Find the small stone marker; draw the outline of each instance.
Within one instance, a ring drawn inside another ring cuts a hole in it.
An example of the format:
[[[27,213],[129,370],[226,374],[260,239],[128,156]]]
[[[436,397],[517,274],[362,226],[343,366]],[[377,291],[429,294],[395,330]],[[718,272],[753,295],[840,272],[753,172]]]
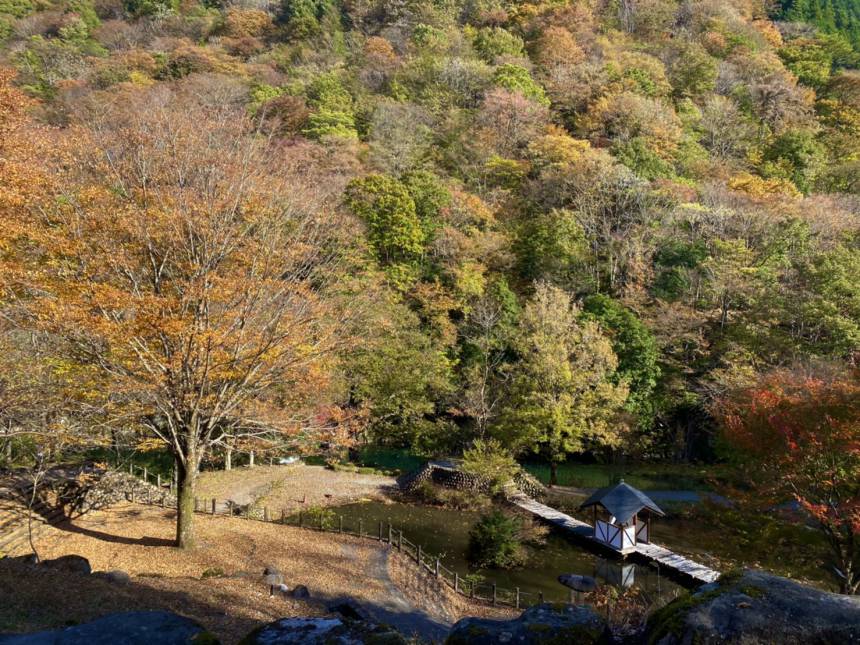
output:
[[[264,576],[264,581],[266,585],[270,587],[270,596],[273,596],[275,589],[280,587],[284,582],[283,576],[279,573],[269,573]]]

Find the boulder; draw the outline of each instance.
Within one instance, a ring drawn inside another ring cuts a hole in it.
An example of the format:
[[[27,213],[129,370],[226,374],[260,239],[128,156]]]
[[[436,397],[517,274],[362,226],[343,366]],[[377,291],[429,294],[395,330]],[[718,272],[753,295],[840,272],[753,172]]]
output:
[[[308,588],[304,585],[298,585],[292,590],[291,594],[293,598],[302,599],[311,597]]]
[[[597,582],[593,577],[574,574],[564,574],[557,577],[559,583],[577,592],[582,592],[586,593],[594,591],[597,587]]]
[[[131,580],[131,576],[126,572],[119,570],[112,570],[104,572],[97,572],[97,575],[112,583],[120,585],[128,584]]]
[[[611,642],[611,634],[604,620],[589,607],[544,603],[527,609],[518,619],[506,621],[472,618],[466,618],[459,621],[454,625],[446,641],[446,645],[494,645],[498,643],[515,643],[519,645],[537,645],[555,643],[569,643],[573,645],[585,645]]]
[[[42,566],[64,571],[85,574],[89,575],[92,571],[90,563],[85,557],[77,555],[66,555],[52,560],[46,560],[42,562]]]
[[[397,632],[389,628],[368,620],[353,620],[343,617],[330,617],[328,618],[285,618],[263,626],[253,631],[241,641],[239,645],[354,645],[362,643],[372,643],[376,645],[406,645],[407,641]]]
[[[361,620],[369,618],[366,613],[358,604],[351,600],[345,600],[328,604],[326,608],[329,612],[339,614],[346,618],[354,620]]]
[[[724,574],[717,582],[705,585],[665,606],[649,617],[646,634],[649,643],[672,645],[684,643],[720,644],[777,643],[785,645],[840,643],[860,643],[860,598],[825,592],[790,580],[763,572],[749,570],[741,573]]]
[[[64,629],[0,637],[0,642],[4,645],[115,645],[119,643],[126,645],[152,645],[156,643],[160,645],[217,645],[217,639],[194,621],[166,611],[141,611],[111,614],[90,622]]]

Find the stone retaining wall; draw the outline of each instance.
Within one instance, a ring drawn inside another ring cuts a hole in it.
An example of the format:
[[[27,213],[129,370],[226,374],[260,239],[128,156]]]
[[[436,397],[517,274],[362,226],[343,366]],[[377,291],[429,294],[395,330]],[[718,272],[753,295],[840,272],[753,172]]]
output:
[[[419,469],[400,478],[398,484],[401,490],[408,493],[413,491],[424,482],[429,481],[437,485],[458,490],[472,490],[486,493],[489,489],[489,483],[481,477],[475,476],[453,467],[444,466],[429,461]],[[526,472],[522,471],[517,474],[512,483],[514,488],[531,497],[539,497],[545,494],[545,488],[536,478]]]

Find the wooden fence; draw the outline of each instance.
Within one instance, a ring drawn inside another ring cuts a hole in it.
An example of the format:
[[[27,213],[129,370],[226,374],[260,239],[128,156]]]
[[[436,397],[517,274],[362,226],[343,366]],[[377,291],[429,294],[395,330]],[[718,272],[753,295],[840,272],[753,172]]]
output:
[[[476,601],[488,603],[494,606],[509,606],[519,610],[544,602],[544,593],[525,591],[520,588],[508,589],[499,587],[494,583],[489,583],[463,576],[443,564],[441,558],[428,552],[420,545],[410,540],[390,523],[378,522],[365,522],[363,518],[350,519],[325,508],[316,508],[309,511],[303,510],[291,514],[283,510],[273,512],[267,507],[238,506],[213,499],[194,498],[194,509],[196,513],[227,516],[297,527],[302,529],[336,533],[376,541],[402,553],[422,571],[429,573],[458,594]],[[129,496],[130,501],[165,507],[166,488],[173,492],[173,482],[163,481],[159,475],[154,481],[164,492],[154,497],[150,488],[142,498],[133,494]],[[139,472],[146,483],[152,484],[152,477],[145,468],[129,465],[129,473],[135,476]],[[566,601],[562,598],[554,598],[558,601]]]

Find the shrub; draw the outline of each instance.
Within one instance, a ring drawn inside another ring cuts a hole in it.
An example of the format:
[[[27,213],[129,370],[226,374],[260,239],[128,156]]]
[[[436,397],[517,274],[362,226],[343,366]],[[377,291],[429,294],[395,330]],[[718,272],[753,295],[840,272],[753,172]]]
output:
[[[525,552],[520,542],[521,521],[519,517],[508,515],[498,510],[494,510],[480,519],[470,531],[467,557],[476,567],[512,568],[525,563]]]
[[[472,447],[464,451],[462,468],[467,473],[487,481],[492,494],[499,494],[505,485],[513,479],[520,470],[520,466],[509,451],[497,440],[493,439],[487,440],[477,439]]]
[[[426,505],[437,506],[459,510],[479,510],[489,507],[490,499],[476,491],[451,489],[438,486],[429,481],[424,481],[413,490],[411,496],[417,501]]]
[[[306,526],[327,528],[333,528],[336,523],[336,516],[335,512],[328,508],[317,506],[306,509],[303,513],[304,517],[304,523]]]
[[[497,57],[508,55],[513,56],[524,56],[524,44],[522,38],[509,32],[503,28],[499,27],[486,27],[479,30],[474,40],[474,44],[475,48],[484,59],[491,63]]]
[[[24,17],[33,11],[34,6],[31,0],[0,0],[0,14],[6,14],[16,18]]]
[[[495,84],[508,90],[522,93],[525,97],[534,100],[543,105],[549,106],[550,102],[546,95],[544,90],[531,76],[528,70],[520,66],[509,64],[504,64],[497,69],[494,75],[493,80]]]

